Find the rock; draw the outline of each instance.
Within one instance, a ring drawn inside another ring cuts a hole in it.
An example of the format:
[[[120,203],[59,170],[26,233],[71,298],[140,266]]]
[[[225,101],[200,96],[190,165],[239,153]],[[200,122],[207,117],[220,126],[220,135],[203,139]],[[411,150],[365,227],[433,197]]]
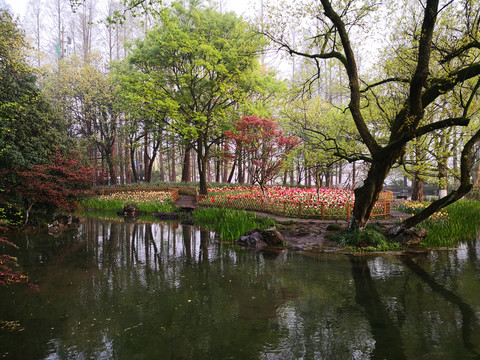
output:
[[[174,220],[179,219],[179,215],[178,213],[168,212],[160,212],[158,213],[152,213],[152,215],[161,220]]]
[[[123,210],[120,210],[116,213],[121,216],[126,216],[133,217],[138,216],[140,212],[138,207],[135,205],[126,205]]]
[[[260,249],[267,247],[282,246],[283,244],[283,238],[281,234],[280,234],[275,227],[264,230],[256,229],[249,231],[243,236],[236,240],[235,243],[240,246],[249,248]]]
[[[265,230],[261,232],[262,238],[263,241],[269,246],[282,246],[284,242],[283,236],[281,235],[275,227],[273,227]]]
[[[412,229],[407,229],[405,230],[395,237],[395,240],[403,244],[405,244],[409,246],[413,246],[419,244],[422,240],[426,238],[428,234],[426,230],[424,229],[420,229],[410,228]]]

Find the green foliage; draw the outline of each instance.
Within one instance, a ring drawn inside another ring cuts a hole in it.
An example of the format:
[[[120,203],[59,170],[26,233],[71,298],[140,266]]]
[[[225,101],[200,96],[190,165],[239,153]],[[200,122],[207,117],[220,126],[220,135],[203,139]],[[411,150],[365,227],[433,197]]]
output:
[[[426,246],[442,246],[449,247],[456,246],[459,242],[466,241],[474,241],[480,229],[480,202],[473,200],[461,200],[450,205],[445,209],[448,213],[449,219],[447,223],[439,222],[425,222],[418,225],[424,228],[428,231],[428,235],[423,244]]]
[[[259,228],[263,230],[275,225],[275,220],[271,218],[263,217],[241,210],[235,210],[227,208],[217,208],[211,207],[209,208],[202,208],[196,209],[193,213],[196,222],[199,224],[217,232],[222,240],[232,242],[244,235],[247,231]]]
[[[365,230],[346,231],[332,238],[336,241],[341,245],[347,247],[353,247],[362,248],[373,247],[379,251],[387,247],[387,242],[385,237],[380,231],[379,227],[375,224],[369,224]]]
[[[0,10],[0,168],[23,167],[46,162],[55,147],[65,147],[71,142],[67,140],[64,121],[53,110],[43,97],[36,85],[36,79],[26,62],[25,55],[27,48],[23,34],[7,12]]]
[[[341,231],[342,229],[342,228],[339,224],[335,223],[336,224],[329,224],[326,228],[327,231]]]
[[[247,24],[232,13],[221,14],[209,8],[203,9],[192,3],[185,7],[176,2],[172,7],[163,11],[154,30],[147,33],[145,39],[137,42],[126,62],[118,66],[117,79],[122,87],[121,95],[126,105],[125,111],[137,119],[141,115],[166,124],[170,130],[181,136],[185,143],[193,144],[199,160],[200,184],[200,191],[206,194],[206,164],[211,148],[223,137],[224,131],[231,127],[232,120],[238,116],[234,106],[244,101],[254,89],[250,77],[258,67],[257,54],[263,42],[262,38],[249,30]]]
[[[0,206],[0,231],[2,227],[15,228],[19,227],[24,223],[23,214],[23,209],[19,209],[17,205],[13,203],[7,202]]]

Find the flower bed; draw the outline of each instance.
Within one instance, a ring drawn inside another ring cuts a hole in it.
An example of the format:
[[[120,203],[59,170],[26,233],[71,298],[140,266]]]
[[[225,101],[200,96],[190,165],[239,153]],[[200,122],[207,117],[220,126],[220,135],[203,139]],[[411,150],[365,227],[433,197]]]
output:
[[[348,219],[353,208],[354,198],[354,194],[352,190],[338,189],[324,189],[304,188],[270,187],[266,188],[264,197],[259,187],[229,187],[227,188],[209,188],[207,196],[199,196],[197,200],[198,204],[204,206],[222,206],[232,208],[266,212],[287,217],[304,218],[333,219]],[[386,217],[390,215],[390,203],[387,199],[378,201],[372,213],[372,218],[379,217]]]
[[[116,200],[123,201],[126,203],[133,203],[137,204],[150,202],[155,201],[163,202],[169,200],[171,200],[171,196],[170,192],[160,191],[141,191],[137,192],[122,192],[112,193],[108,195],[102,195],[98,196],[98,199],[107,201],[112,200]]]
[[[178,199],[179,195],[179,190],[176,188],[167,187],[149,186],[126,186],[122,187],[100,187],[95,189],[95,192],[100,195],[105,197],[105,199],[109,199],[108,196],[112,196],[112,198],[123,199],[124,195],[126,200],[130,200],[129,195],[130,194],[134,196],[134,198],[139,197],[139,199],[146,199],[152,196],[154,197],[158,195],[162,197],[165,196],[162,194],[168,194],[169,198],[164,198],[164,200],[169,199],[174,202]]]
[[[158,212],[167,212],[173,210],[174,206],[173,194],[169,191],[140,191],[136,192],[132,191],[124,191],[120,192],[115,192],[108,195],[101,195],[84,199],[79,202],[85,209],[113,210],[117,211],[122,209],[126,205],[135,205],[139,208],[141,212],[147,213]],[[178,198],[178,191],[176,195]]]

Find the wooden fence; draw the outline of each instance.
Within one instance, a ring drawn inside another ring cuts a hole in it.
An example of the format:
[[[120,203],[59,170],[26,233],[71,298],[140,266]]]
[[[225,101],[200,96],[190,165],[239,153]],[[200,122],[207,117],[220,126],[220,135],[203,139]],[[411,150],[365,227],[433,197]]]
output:
[[[229,207],[229,208],[263,212],[286,217],[328,220],[349,219],[354,205],[349,203],[344,204],[328,205],[324,203],[312,202],[302,202],[282,201],[266,199],[234,197],[228,197],[224,195],[203,195],[197,194],[197,204],[203,206]],[[386,194],[376,202],[370,218],[386,218],[390,216],[390,200],[391,194]]]

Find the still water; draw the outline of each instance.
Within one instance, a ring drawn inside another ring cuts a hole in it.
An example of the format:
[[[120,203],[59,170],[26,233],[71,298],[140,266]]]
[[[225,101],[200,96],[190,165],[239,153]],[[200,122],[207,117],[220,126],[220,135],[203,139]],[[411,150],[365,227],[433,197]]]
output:
[[[458,250],[431,252],[404,257],[386,256],[352,257],[336,254],[256,253],[220,243],[213,234],[193,226],[174,223],[133,223],[87,218],[79,230],[57,237],[41,234],[10,237],[21,248],[14,252],[23,268],[39,286],[39,293],[24,287],[0,289],[0,320],[17,321],[21,329],[14,330],[0,329],[0,356],[17,359],[479,359],[480,352],[480,246],[474,241]]]

